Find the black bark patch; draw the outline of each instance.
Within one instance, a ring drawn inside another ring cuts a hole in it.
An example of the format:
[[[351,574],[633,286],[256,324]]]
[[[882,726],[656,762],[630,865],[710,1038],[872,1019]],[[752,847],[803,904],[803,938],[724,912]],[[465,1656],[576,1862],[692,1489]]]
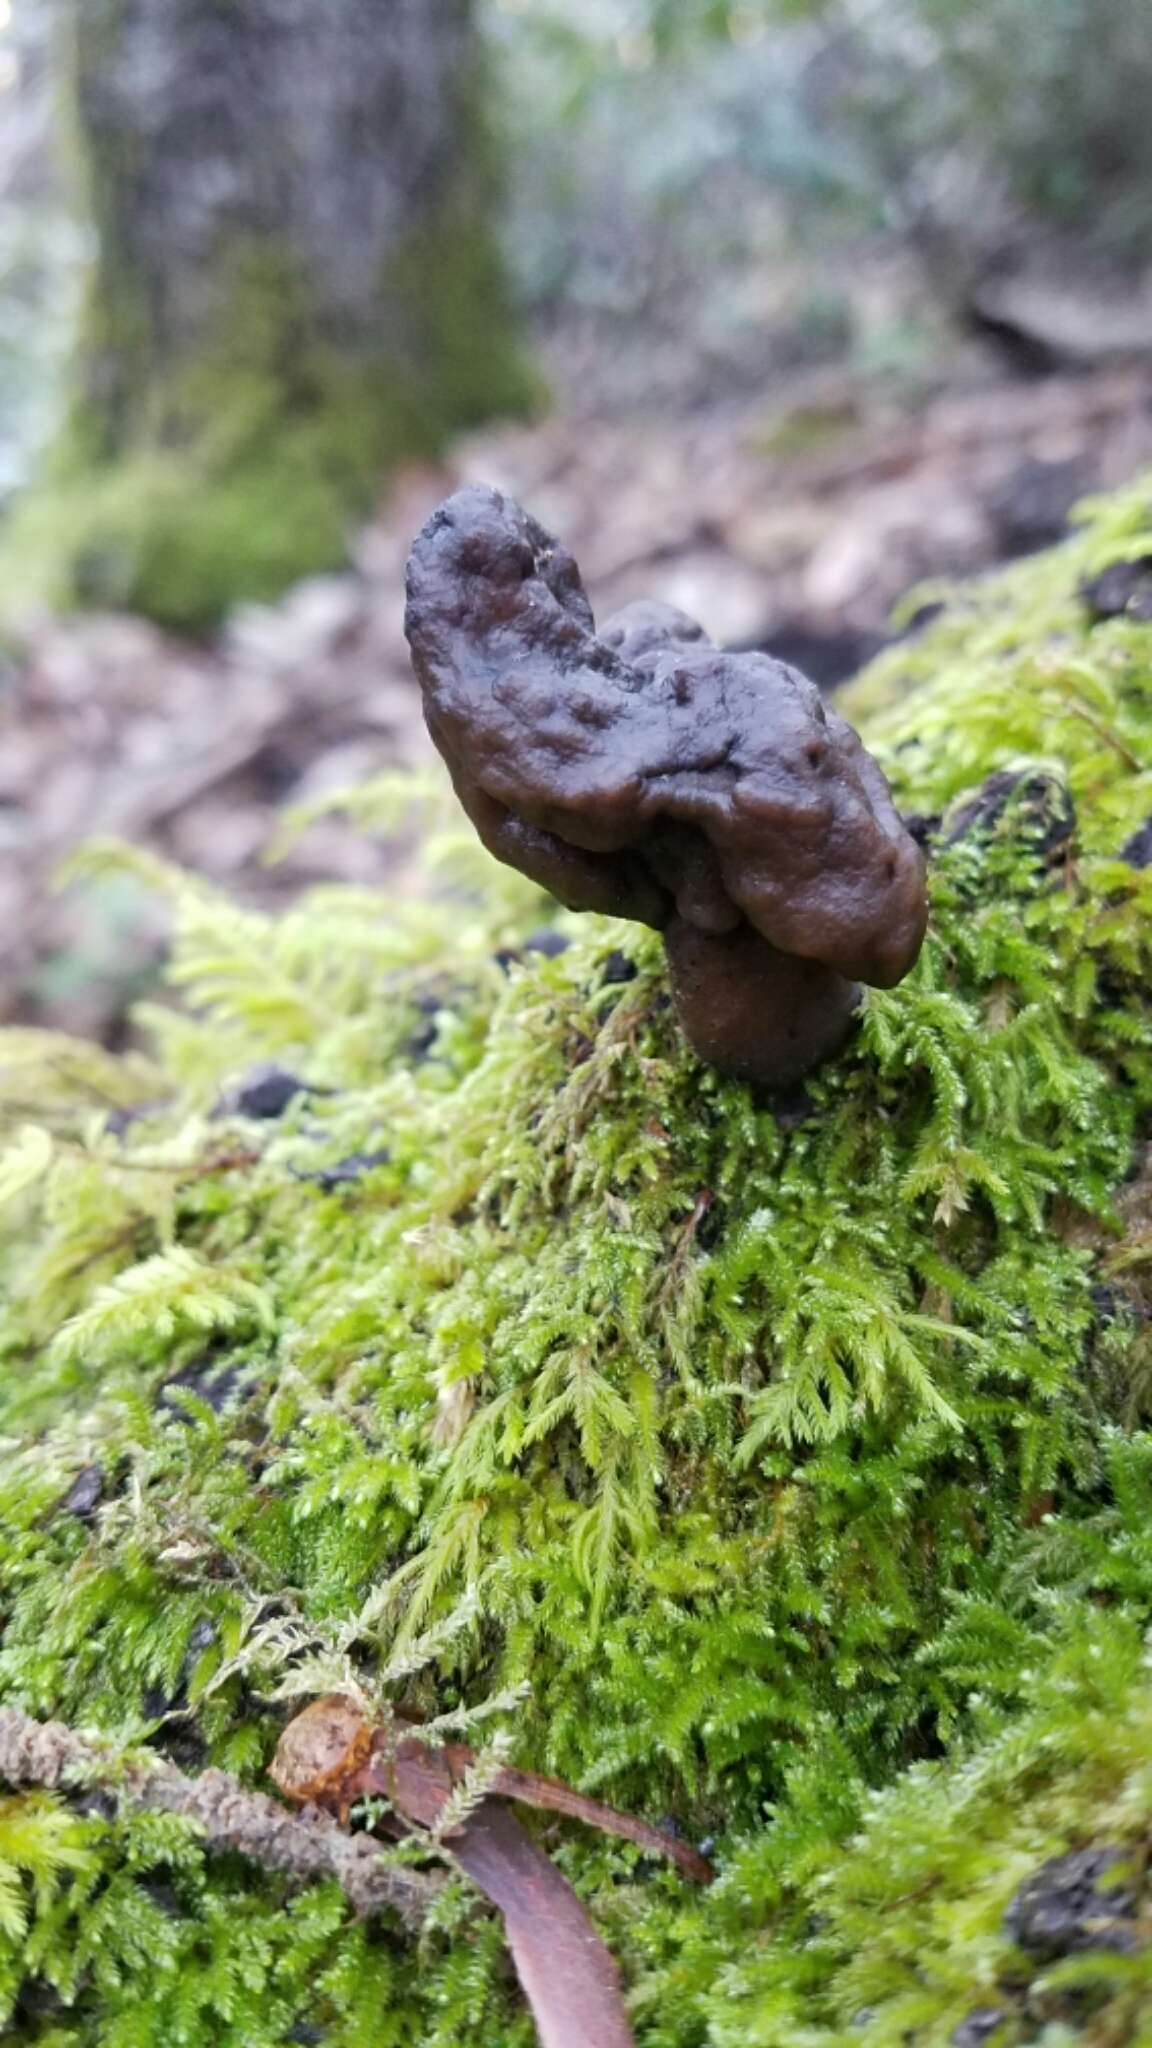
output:
[[[832,691],[853,677],[890,643],[883,634],[845,627],[822,628],[802,619],[786,619],[740,646],[751,651],[758,650],[803,672],[823,691]]]
[[[901,821],[907,833],[921,849],[927,851],[931,842],[938,834],[941,823],[940,814],[914,813],[901,813]]]
[[[1007,2008],[997,2007],[982,2007],[976,2009],[963,2020],[950,2037],[952,2048],[986,2048],[995,2035],[1011,2016]]]
[[[602,986],[625,984],[635,979],[639,971],[635,962],[620,950],[615,950],[608,955],[604,963],[600,979]]]
[[[366,1173],[389,1162],[391,1155],[388,1149],[382,1148],[374,1151],[354,1153],[328,1167],[306,1170],[293,1167],[289,1169],[296,1179],[316,1185],[325,1192],[332,1192],[342,1187],[354,1184]]]
[[[512,965],[523,960],[524,956],[534,953],[546,958],[559,957],[571,947],[571,940],[551,927],[541,927],[528,935],[519,947],[507,947],[498,949],[493,956],[497,964],[505,971]]]
[[[268,1062],[253,1066],[233,1088],[225,1092],[213,1110],[213,1116],[240,1115],[259,1120],[278,1119],[297,1096],[312,1091],[302,1079],[274,1063]]]
[[[1130,1875],[1130,1855],[1119,1847],[1093,1846],[1052,1858],[1022,1884],[1007,1909],[1003,1926],[1007,1935],[1027,1954],[1049,1961],[1092,1950],[1133,1953],[1139,1945],[1137,1934],[1129,1924],[1136,1912],[1136,1887]]]
[[[128,1106],[121,1106],[110,1111],[106,1117],[104,1127],[107,1133],[114,1136],[122,1136],[138,1122],[150,1116],[163,1113],[170,1105],[165,1101],[159,1100]]]
[[[1115,563],[1080,586],[1080,595],[1094,625],[1123,617],[1138,623],[1152,623],[1152,556],[1137,560]]]
[[[1032,845],[1041,864],[1051,865],[1066,852],[1076,837],[1077,817],[1073,797],[1062,779],[1054,775],[1003,770],[988,776],[976,791],[954,804],[943,821],[943,844],[950,847],[970,838],[991,838],[1007,828],[1011,809],[1011,835],[1019,843]]]
[[[1120,857],[1134,868],[1142,870],[1152,866],[1152,817],[1149,817],[1122,847]]]
[[[802,1082],[789,1089],[772,1091],[762,1091],[761,1098],[770,1108],[778,1127],[786,1131],[798,1128],[816,1113],[816,1104]]]
[[[1070,514],[1078,499],[1083,497],[1091,481],[1089,470],[1082,457],[1060,460],[1045,460],[1030,456],[1020,461],[993,494],[988,504],[1000,556],[1011,560],[1052,546],[1067,534]]]
[[[60,1503],[61,1510],[84,1522],[91,1521],[104,1496],[105,1490],[105,1475],[103,1467],[97,1462],[84,1467],[76,1476]]]
[[[210,1351],[195,1358],[163,1382],[157,1398],[157,1405],[167,1410],[177,1419],[187,1420],[187,1411],[176,1396],[182,1391],[193,1394],[215,1413],[220,1413],[239,1384],[240,1368]]]

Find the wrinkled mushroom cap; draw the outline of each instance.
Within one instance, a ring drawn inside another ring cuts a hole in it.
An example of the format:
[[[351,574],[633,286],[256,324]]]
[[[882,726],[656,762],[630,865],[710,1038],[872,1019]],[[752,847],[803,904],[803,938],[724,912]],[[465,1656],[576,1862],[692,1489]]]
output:
[[[630,606],[596,633],[574,560],[535,520],[495,490],[473,485],[446,501],[417,537],[409,563],[406,627],[433,737],[448,763],[459,797],[490,850],[542,883],[570,907],[607,911],[665,929],[676,916],[703,933],[721,936],[746,924],[782,953],[822,963],[844,977],[889,987],[906,973],[918,954],[927,918],[922,854],[901,825],[882,774],[855,734],[799,672],[761,653],[722,653],[686,616],[660,604]]]

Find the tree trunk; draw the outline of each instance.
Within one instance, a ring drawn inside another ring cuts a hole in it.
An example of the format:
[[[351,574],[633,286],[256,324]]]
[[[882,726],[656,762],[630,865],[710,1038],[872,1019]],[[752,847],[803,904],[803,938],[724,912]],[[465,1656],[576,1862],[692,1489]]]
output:
[[[85,599],[133,604],[177,625],[208,622],[234,597],[270,595],[294,576],[339,561],[348,524],[366,509],[378,480],[397,457],[434,452],[450,431],[524,400],[490,229],[494,179],[479,99],[472,0],[68,0],[75,110],[97,246],[77,360],[74,405],[57,466],[57,484],[83,508],[61,506],[72,591]]]

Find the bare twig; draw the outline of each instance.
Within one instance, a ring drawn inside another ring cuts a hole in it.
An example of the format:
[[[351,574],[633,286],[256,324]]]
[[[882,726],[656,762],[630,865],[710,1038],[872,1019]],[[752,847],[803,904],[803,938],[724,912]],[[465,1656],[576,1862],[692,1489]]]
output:
[[[483,1761],[461,1745],[432,1747],[415,1735],[398,1735],[395,1724],[372,1723],[350,1696],[332,1694],[311,1703],[285,1729],[272,1768],[273,1779],[288,1797],[317,1801],[342,1814],[364,1794],[385,1796],[400,1820],[436,1839],[502,1914],[512,1958],[536,2026],[541,2048],[635,2048],[616,1963],[570,1883],[493,1789],[539,1804],[558,1806],[554,1793],[564,1794],[562,1809],[601,1825],[624,1820],[552,1781],[496,1767],[474,1805],[446,1826],[469,1770]],[[644,1830],[666,1849],[655,1830]]]
[[[211,1849],[236,1851],[268,1869],[287,1874],[302,1883],[334,1878],[361,1914],[388,1906],[413,1929],[422,1923],[443,1881],[438,1877],[387,1864],[371,1837],[347,1833],[331,1818],[313,1809],[294,1815],[268,1796],[248,1790],[226,1772],[210,1769],[194,1779],[163,1760],[136,1753],[127,1758],[109,1744],[81,1735],[61,1722],[39,1722],[16,1709],[0,1707],[0,1783],[51,1787],[93,1781],[115,1792],[125,1805],[178,1814],[196,1822]]]

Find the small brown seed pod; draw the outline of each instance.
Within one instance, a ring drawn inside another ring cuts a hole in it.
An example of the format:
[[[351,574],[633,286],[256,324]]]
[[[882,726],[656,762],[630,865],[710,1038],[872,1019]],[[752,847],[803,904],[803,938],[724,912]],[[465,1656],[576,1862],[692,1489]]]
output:
[[[269,1775],[283,1796],[295,1804],[333,1807],[345,1812],[362,1790],[360,1781],[373,1752],[374,1728],[351,1697],[334,1693],[315,1700],[291,1720],[280,1737]]]

